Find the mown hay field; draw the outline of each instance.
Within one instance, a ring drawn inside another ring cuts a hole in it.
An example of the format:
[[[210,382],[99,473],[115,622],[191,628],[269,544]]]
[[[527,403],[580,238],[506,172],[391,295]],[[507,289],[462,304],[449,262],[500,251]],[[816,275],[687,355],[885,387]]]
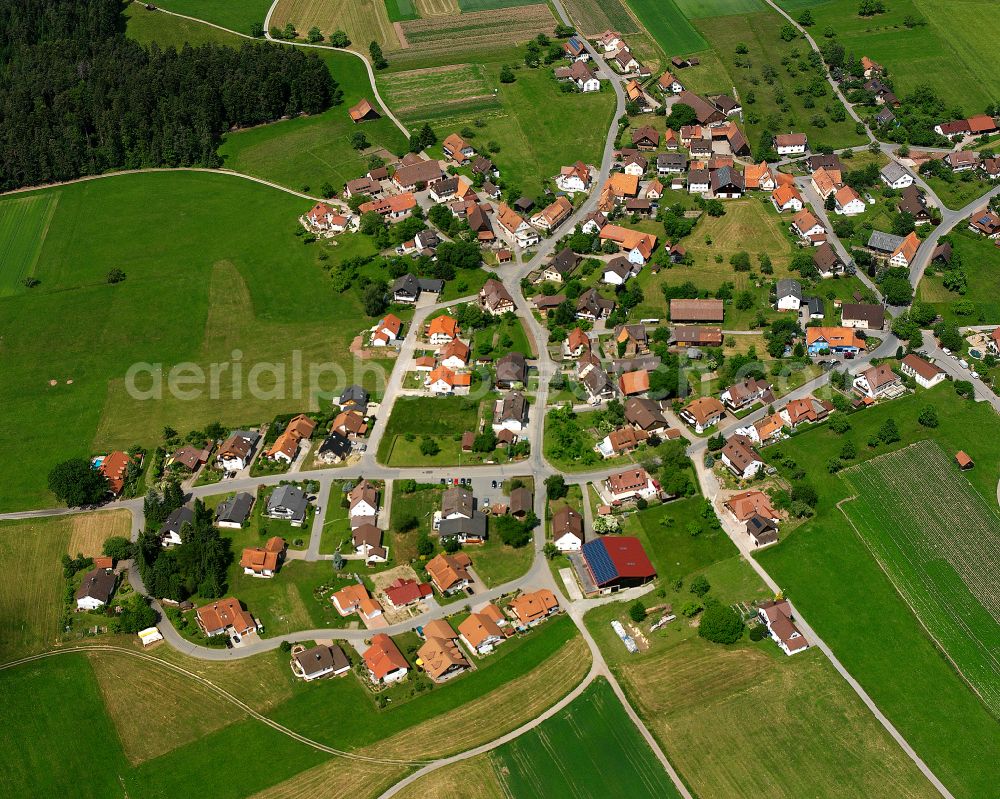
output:
[[[857,496],[841,507],[907,604],[966,680],[994,713],[1000,712],[1000,685],[996,678],[1000,665],[1000,515],[985,502],[937,443],[922,441],[896,452],[878,457],[843,471],[842,476]]]
[[[0,201],[0,296],[8,296],[24,290],[24,279],[34,276],[34,271],[46,232],[58,202],[58,193],[15,196]]]
[[[376,41],[386,51],[399,50],[400,43],[387,10],[384,0],[280,0],[272,15],[271,26],[281,28],[291,21],[301,35],[313,26],[318,26],[325,36],[336,30],[345,30],[352,43],[351,48],[367,54],[369,42]]]
[[[534,4],[513,8],[464,13],[456,17],[436,17],[399,23],[411,50],[418,50],[420,55],[425,56],[461,50],[462,52],[497,48],[499,42],[509,45],[524,42],[541,32],[551,34],[556,24],[548,5]]]
[[[487,76],[485,66],[478,64],[457,64],[457,65],[420,69],[396,73],[385,83],[385,99],[398,116],[410,122],[421,122],[473,111],[484,111],[500,107],[500,103]]]
[[[753,647],[728,649],[693,638],[658,652],[623,661],[620,670],[629,696],[672,762],[701,799],[795,799],[802,797],[890,796],[929,799],[937,794],[817,649],[788,658],[768,639]],[[765,764],[750,755],[765,740],[770,751],[782,753]]]
[[[708,49],[708,44],[702,36],[678,7],[674,0],[627,0],[633,11],[659,45],[668,56],[688,54]]]
[[[454,15],[460,13],[459,3],[455,0],[410,0],[415,6],[419,13],[420,17],[443,16]]]

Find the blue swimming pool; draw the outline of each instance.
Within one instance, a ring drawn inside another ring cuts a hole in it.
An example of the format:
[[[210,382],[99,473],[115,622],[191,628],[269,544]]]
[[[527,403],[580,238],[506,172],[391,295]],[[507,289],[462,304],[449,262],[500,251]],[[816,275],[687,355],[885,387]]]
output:
[[[105,456],[98,456],[92,459],[92,469],[99,469],[103,463]]]

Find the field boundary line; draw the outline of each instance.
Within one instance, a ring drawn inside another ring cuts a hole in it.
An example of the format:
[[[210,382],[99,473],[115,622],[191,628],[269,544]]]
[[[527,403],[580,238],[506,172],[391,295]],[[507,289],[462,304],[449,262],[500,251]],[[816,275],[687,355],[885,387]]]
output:
[[[909,601],[897,582],[893,577],[883,560],[859,530],[842,505],[858,498],[856,494],[838,502],[836,506],[873,558],[896,592],[940,654],[944,657],[961,679],[977,697],[982,705],[989,711],[989,706],[982,695],[966,676],[962,670],[938,639],[931,631]]]
[[[263,715],[235,696],[206,678],[180,666],[145,653],[114,645],[95,645],[93,646],[77,646],[40,653],[0,664],[0,671],[27,664],[59,655],[95,652],[109,652],[127,655],[165,668],[186,677],[207,688],[238,707],[256,720],[297,741],[320,751],[339,757],[363,762],[392,765],[409,766],[424,765],[430,761],[416,760],[412,761],[380,758],[349,752],[325,745],[295,731]]]

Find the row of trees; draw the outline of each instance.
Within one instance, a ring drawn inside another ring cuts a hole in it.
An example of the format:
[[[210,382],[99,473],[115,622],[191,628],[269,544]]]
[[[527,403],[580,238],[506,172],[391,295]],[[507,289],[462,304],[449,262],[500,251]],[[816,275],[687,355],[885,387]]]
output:
[[[223,133],[232,128],[254,125],[301,113],[315,114],[340,101],[341,92],[324,64],[315,54],[305,54],[299,49],[249,42],[238,49],[212,43],[183,49],[146,47],[124,37],[123,4],[114,0],[12,0],[0,9],[0,134],[0,188],[5,189],[96,174],[114,169],[165,166],[219,166],[216,150]]]

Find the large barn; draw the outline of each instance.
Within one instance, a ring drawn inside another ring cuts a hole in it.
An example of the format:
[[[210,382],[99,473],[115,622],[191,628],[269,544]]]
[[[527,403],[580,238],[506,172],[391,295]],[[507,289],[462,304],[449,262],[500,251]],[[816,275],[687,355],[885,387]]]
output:
[[[656,572],[638,538],[627,536],[607,536],[585,543],[582,552],[588,571],[598,589],[608,591],[642,585],[656,577]]]

